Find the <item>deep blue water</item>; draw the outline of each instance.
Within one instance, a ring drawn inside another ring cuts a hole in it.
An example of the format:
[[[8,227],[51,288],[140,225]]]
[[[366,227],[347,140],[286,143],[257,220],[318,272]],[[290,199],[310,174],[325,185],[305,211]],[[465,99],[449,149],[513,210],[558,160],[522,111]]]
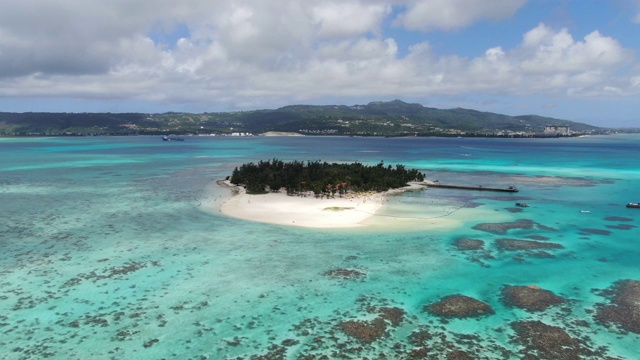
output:
[[[162,142],[159,137],[105,137],[0,139],[0,243],[2,251],[0,258],[0,359],[52,358],[57,359],[245,359],[396,358],[444,358],[465,353],[481,359],[521,358],[532,350],[516,336],[515,321],[538,322],[561,329],[587,349],[579,358],[637,359],[639,334],[597,320],[598,309],[610,303],[603,291],[622,279],[640,281],[639,210],[625,208],[625,203],[640,201],[640,135],[623,135],[559,139],[353,138],[332,137],[189,137],[185,142]],[[413,220],[408,227],[385,229],[306,229],[242,221],[220,215],[215,207],[230,195],[214,184],[244,162],[273,159],[400,164],[423,171],[428,178],[458,184],[519,187],[517,194],[430,189],[393,197],[379,216]],[[562,297],[565,303],[539,311],[528,311],[505,303],[500,292],[505,285],[533,285]],[[459,294],[490,304],[494,314],[475,318],[442,318],[423,309],[446,296]],[[501,238],[559,244],[558,248],[539,250],[511,250],[499,247]],[[453,243],[462,237],[484,241],[481,250],[459,250]],[[346,279],[329,275],[334,269],[355,270],[361,275]],[[401,314],[395,323],[385,311]],[[515,208],[515,202],[527,202],[529,208]]]

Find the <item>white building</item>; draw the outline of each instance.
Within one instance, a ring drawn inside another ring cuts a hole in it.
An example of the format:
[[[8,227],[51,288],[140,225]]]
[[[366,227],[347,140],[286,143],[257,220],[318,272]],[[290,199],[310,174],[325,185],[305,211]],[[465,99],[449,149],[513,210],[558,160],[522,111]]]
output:
[[[547,126],[545,126],[544,133],[546,135],[565,135],[565,136],[570,134],[570,131],[569,126],[551,125]]]

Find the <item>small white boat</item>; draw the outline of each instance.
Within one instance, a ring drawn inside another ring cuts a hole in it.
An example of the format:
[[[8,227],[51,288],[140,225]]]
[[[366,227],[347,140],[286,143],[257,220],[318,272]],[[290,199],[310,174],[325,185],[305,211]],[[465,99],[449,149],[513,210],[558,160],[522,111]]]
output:
[[[162,137],[162,140],[165,141],[184,141],[184,138],[176,136],[172,134],[167,136],[166,135]]]

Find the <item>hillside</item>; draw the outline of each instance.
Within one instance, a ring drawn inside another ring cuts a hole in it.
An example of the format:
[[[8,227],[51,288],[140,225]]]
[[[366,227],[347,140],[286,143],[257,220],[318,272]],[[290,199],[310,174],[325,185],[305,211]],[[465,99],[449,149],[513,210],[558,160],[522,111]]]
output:
[[[542,134],[546,125],[569,126],[572,132],[583,133],[601,133],[607,130],[586,124],[534,115],[512,116],[460,108],[450,109],[439,109],[395,100],[388,102],[372,102],[368,104],[351,106],[339,105],[314,106],[310,105],[293,105],[271,110],[193,114],[172,112],[159,114],[123,113],[0,113],[0,135],[70,135],[93,134],[99,135],[170,134],[202,134],[263,133],[268,131],[293,132],[308,135],[383,136],[505,136]]]

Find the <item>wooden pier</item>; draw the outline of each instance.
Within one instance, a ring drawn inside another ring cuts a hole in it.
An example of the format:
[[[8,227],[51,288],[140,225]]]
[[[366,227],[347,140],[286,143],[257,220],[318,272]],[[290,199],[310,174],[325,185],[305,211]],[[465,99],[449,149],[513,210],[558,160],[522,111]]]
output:
[[[475,186],[460,185],[444,184],[433,181],[422,183],[428,187],[439,188],[451,189],[466,190],[483,191],[506,192],[510,192],[512,193],[520,191],[515,187],[511,186],[504,188],[495,187]]]

